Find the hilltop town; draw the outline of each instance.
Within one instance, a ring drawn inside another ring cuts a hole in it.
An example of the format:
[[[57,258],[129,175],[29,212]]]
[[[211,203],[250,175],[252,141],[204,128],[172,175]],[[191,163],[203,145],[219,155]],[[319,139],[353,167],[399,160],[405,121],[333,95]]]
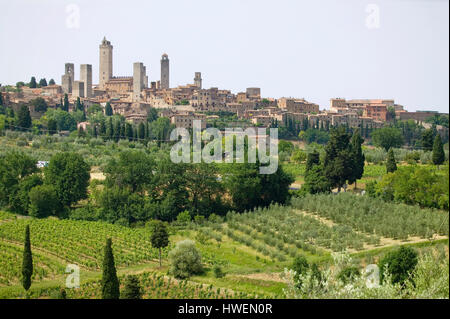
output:
[[[393,99],[365,99],[347,100],[343,98],[331,98],[329,108],[321,107],[317,104],[301,98],[285,97],[277,98],[261,96],[261,88],[250,87],[244,92],[233,93],[229,90],[214,87],[207,89],[202,86],[202,72],[195,72],[193,82],[182,86],[170,87],[170,61],[168,55],[164,53],[161,58],[161,71],[159,80],[149,82],[146,67],[142,62],[134,62],[132,75],[118,76],[113,73],[113,44],[104,37],[99,46],[99,83],[94,85],[92,80],[93,64],[80,64],[78,81],[74,63],[66,63],[60,85],[53,80],[46,85],[36,87],[20,86],[16,88],[0,87],[3,103],[17,110],[21,104],[27,104],[38,97],[44,99],[48,107],[57,107],[65,97],[69,102],[69,110],[74,110],[78,99],[86,110],[91,105],[100,105],[104,110],[108,102],[114,113],[124,116],[127,121],[138,123],[145,121],[150,108],[157,109],[160,117],[166,117],[177,127],[191,128],[193,119],[203,120],[202,125],[206,128],[206,122],[220,118],[220,114],[233,114],[241,126],[276,127],[297,125],[301,130],[308,127],[321,128],[342,125],[367,131],[382,127],[384,123],[394,119],[403,120],[411,119],[421,123],[438,112],[429,111],[408,112],[402,105],[396,104]],[[30,104],[31,117],[37,118],[42,114]],[[90,124],[82,122],[77,125],[84,128]],[[440,131],[445,127],[438,127]]]

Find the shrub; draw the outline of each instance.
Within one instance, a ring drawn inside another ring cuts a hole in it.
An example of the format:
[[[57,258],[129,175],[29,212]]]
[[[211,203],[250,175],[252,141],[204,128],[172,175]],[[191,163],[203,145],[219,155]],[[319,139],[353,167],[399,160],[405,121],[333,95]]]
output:
[[[398,283],[402,284],[409,278],[410,274],[416,266],[418,261],[418,256],[417,252],[413,249],[409,247],[401,246],[399,249],[388,253],[386,256],[381,259],[379,263],[380,273],[380,278],[382,282],[386,270],[391,276],[392,285]]]
[[[216,278],[221,278],[225,276],[224,272],[223,272],[221,267],[219,265],[215,265],[213,269],[215,279]]]
[[[57,215],[61,207],[61,204],[58,199],[56,190],[53,186],[49,185],[39,185],[32,188],[29,193],[30,206],[29,211],[30,215],[38,218],[45,217],[53,215]]]
[[[201,256],[197,249],[194,242],[190,240],[185,240],[177,243],[175,248],[169,253],[169,258],[171,262],[171,266],[170,271],[176,278],[183,279],[189,278],[191,275],[201,273],[202,271]]]
[[[189,211],[186,210],[178,214],[177,219],[178,222],[182,224],[186,224],[190,222],[191,221],[191,217]]]
[[[340,280],[345,284],[347,284],[351,282],[360,276],[360,272],[358,268],[354,266],[350,266],[343,268],[339,273],[337,277]]]
[[[299,285],[301,285],[300,278],[300,276],[306,274],[307,270],[309,269],[309,265],[307,260],[304,256],[300,255],[295,258],[292,265],[292,271],[293,269],[296,273],[294,277],[295,282]]]
[[[125,280],[125,286],[123,291],[122,292],[122,299],[141,299],[142,295],[142,290],[140,284],[139,278],[137,276],[133,275],[128,275]]]
[[[196,215],[194,218],[195,223],[199,224],[200,225],[204,223],[205,219],[205,217],[200,215]]]

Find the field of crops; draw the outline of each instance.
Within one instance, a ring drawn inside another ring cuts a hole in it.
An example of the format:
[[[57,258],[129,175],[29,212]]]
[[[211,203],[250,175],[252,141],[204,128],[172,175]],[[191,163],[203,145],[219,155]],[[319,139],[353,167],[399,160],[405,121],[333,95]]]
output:
[[[327,255],[331,251],[340,251],[347,248],[357,250],[362,250],[365,243],[375,245],[379,244],[379,237],[366,235],[355,232],[349,225],[327,225],[313,217],[304,215],[288,206],[288,207],[274,205],[268,208],[260,209],[241,214],[228,213],[226,225],[214,225],[214,230],[250,247],[273,259],[284,261],[304,253],[319,256]]]
[[[366,196],[359,196],[348,193],[342,193],[337,195],[310,195],[300,198],[294,198],[292,201],[292,207],[313,213],[331,220],[336,223],[347,225],[355,229],[365,233],[397,239],[404,240],[411,236],[415,236],[423,238],[430,238],[435,234],[449,236],[449,212],[432,209],[423,209],[416,206],[386,202]]]
[[[254,295],[222,288],[217,288],[209,285],[200,284],[184,280],[179,280],[153,272],[144,272],[136,275],[139,279],[142,290],[142,299],[228,299],[232,298],[245,299],[262,298],[265,296],[259,295]],[[68,299],[99,299],[101,295],[101,287],[100,280],[92,280],[81,284],[80,288],[70,289],[65,289]],[[58,294],[61,288],[58,286],[53,286],[55,287],[31,290],[29,294],[30,298],[58,298]],[[17,298],[24,298],[24,292],[19,290],[9,295],[0,297]],[[124,283],[125,276],[119,276],[120,283]]]
[[[76,264],[85,269],[94,270],[100,269],[103,256],[103,249],[106,238],[111,237],[113,241],[113,247],[115,254],[115,262],[118,267],[124,267],[149,261],[158,257],[158,251],[152,248],[149,240],[150,236],[148,229],[144,228],[135,229],[106,223],[50,219],[28,219],[23,218],[13,221],[0,223],[0,241],[2,249],[0,253],[0,276],[15,282],[20,274],[24,231],[26,224],[30,225],[33,256],[36,256],[37,274],[40,278],[58,272],[66,267],[66,263]],[[0,284],[8,284],[7,280],[0,280]],[[167,256],[167,248],[162,253]]]

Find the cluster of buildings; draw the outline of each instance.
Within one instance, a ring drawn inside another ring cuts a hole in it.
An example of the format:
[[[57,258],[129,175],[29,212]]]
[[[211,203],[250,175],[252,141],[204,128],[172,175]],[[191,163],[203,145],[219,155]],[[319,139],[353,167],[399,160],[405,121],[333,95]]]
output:
[[[200,119],[206,126],[206,119],[217,117],[214,112],[234,113],[236,117],[251,125],[267,127],[275,122],[281,126],[290,123],[308,123],[312,126],[322,125],[377,128],[393,118],[423,121],[436,112],[406,112],[402,105],[395,104],[393,100],[376,99],[354,100],[346,100],[342,98],[331,98],[329,109],[320,110],[319,105],[299,98],[282,97],[278,99],[270,98],[262,98],[260,88],[253,87],[247,88],[245,92],[233,93],[229,90],[225,90],[214,87],[207,89],[203,88],[201,72],[194,72],[193,83],[172,88],[170,86],[170,61],[167,54],[162,55],[160,63],[160,80],[150,81],[145,65],[141,62],[133,62],[132,75],[118,76],[113,74],[113,46],[105,37],[99,46],[99,84],[93,84],[92,77],[93,68],[91,64],[80,64],[79,80],[76,81],[75,64],[66,62],[60,85],[57,84],[35,89],[25,87],[19,92],[4,93],[5,99],[14,104],[25,103],[38,96],[43,97],[50,106],[58,104],[66,93],[72,106],[79,97],[86,107],[97,103],[104,107],[108,101],[114,112],[122,115],[129,121],[138,122],[146,120],[148,109],[157,108],[161,116],[169,117],[172,123],[179,127],[191,128],[193,120]]]

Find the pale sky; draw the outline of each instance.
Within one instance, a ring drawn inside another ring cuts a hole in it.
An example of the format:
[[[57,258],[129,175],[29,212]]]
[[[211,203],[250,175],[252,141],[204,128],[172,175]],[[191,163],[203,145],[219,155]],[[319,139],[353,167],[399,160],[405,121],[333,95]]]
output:
[[[449,103],[449,0],[303,0],[219,0],[160,1],[62,0],[2,0],[0,7],[0,82],[4,85],[23,81],[28,82],[31,77],[53,79],[60,83],[65,61],[75,63],[76,81],[79,77],[79,64],[93,64],[93,82],[98,84],[98,47],[104,35],[113,43],[113,75],[132,75],[132,62],[144,62],[150,81],[160,80],[160,56],[166,51],[170,60],[170,87],[193,82],[194,72],[202,72],[203,86],[230,89],[235,93],[242,91],[247,87],[261,87],[263,97],[302,97],[319,104],[321,108],[329,108],[329,99],[333,97],[355,98],[392,98],[410,110],[437,110],[448,113]]]

